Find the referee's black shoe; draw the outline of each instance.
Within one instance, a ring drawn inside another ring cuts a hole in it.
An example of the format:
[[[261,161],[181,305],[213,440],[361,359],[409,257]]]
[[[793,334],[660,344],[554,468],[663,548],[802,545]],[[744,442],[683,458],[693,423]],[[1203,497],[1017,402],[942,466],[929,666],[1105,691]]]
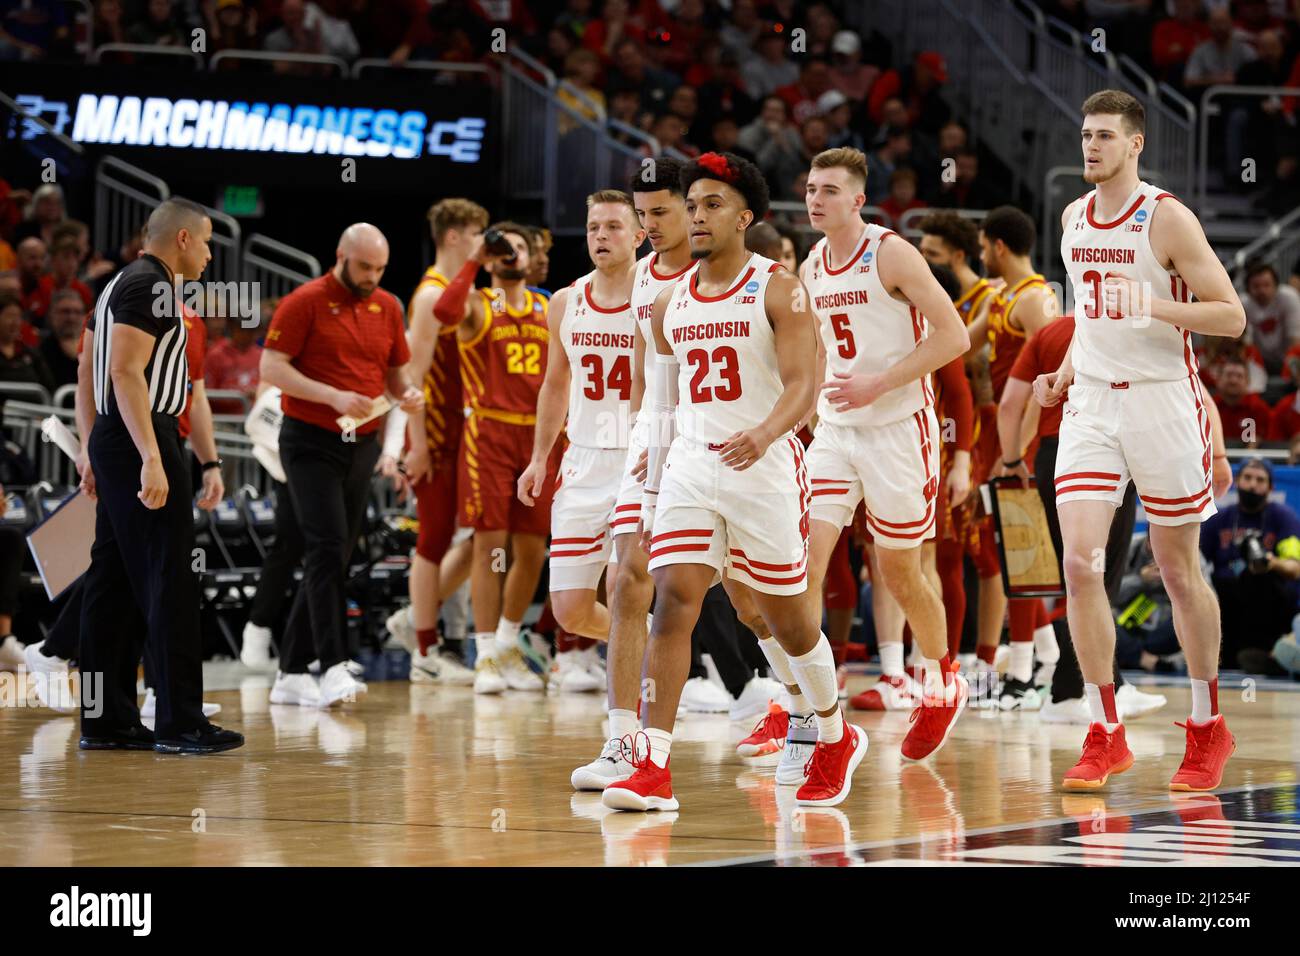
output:
[[[209,723],[194,730],[180,735],[176,738],[158,740],[152,745],[155,752],[171,754],[211,754],[238,748],[244,744],[245,739],[241,733],[223,729],[216,725]]]
[[[79,746],[80,750],[153,750],[155,746],[155,734],[140,723],[132,727],[104,734],[84,735],[80,737]]]

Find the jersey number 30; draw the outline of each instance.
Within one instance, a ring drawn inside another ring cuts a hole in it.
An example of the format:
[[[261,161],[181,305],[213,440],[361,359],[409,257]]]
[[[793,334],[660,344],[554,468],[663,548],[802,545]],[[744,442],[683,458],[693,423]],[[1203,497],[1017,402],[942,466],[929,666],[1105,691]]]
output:
[[[541,372],[540,366],[541,346],[537,343],[523,343],[511,342],[506,344],[506,358],[507,372],[511,374],[522,374],[535,375]]]
[[[693,349],[687,353],[686,360],[695,369],[690,384],[692,404],[699,404],[714,401],[734,401],[740,397],[742,392],[737,351],[732,346],[718,346],[710,353],[704,349]],[[709,375],[712,364],[722,382],[715,385],[705,385],[704,381]]]
[[[1083,280],[1090,288],[1090,300],[1085,306],[1085,314],[1088,319],[1098,319],[1102,317],[1102,311],[1104,307],[1104,298],[1102,288],[1102,276],[1097,270],[1089,270],[1082,275]],[[1124,318],[1123,314],[1106,312],[1106,317],[1115,320],[1119,320]]]
[[[630,356],[620,354],[612,363],[607,380],[604,374],[602,357],[598,354],[589,353],[582,356],[579,364],[588,374],[588,379],[583,392],[585,398],[592,401],[599,401],[604,398],[607,387],[610,392],[617,393],[621,400],[626,401],[630,398],[631,386]]]

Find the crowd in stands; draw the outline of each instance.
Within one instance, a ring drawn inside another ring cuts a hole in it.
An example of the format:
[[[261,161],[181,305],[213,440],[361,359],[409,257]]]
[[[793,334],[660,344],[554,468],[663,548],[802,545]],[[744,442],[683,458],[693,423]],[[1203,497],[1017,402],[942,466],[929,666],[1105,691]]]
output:
[[[102,252],[92,249],[88,225],[68,216],[62,188],[52,183],[31,190],[15,189],[0,179],[0,383],[24,383],[42,386],[49,395],[77,380],[78,347],[83,326],[94,301],[118,269],[137,258],[143,241],[141,235],[128,236],[117,249]],[[209,330],[205,380],[209,390],[239,392],[251,402],[257,387],[261,332],[275,303],[262,302],[262,323],[229,322],[215,309],[206,320]],[[213,399],[214,412],[240,412],[244,404],[236,398]]]

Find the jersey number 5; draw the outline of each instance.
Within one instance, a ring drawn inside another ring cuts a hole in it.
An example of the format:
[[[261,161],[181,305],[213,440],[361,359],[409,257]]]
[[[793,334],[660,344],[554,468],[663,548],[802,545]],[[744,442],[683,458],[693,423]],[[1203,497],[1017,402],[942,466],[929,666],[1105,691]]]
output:
[[[604,397],[607,389],[612,392],[616,392],[621,400],[626,401],[630,398],[631,380],[630,357],[626,355],[618,355],[611,367],[607,380],[604,375],[602,357],[598,354],[589,353],[582,356],[579,364],[588,374],[588,379],[583,392],[585,398],[592,401],[599,401]]]
[[[1101,319],[1104,299],[1102,291],[1102,276],[1097,270],[1089,270],[1083,274],[1083,280],[1090,288],[1090,299],[1085,305],[1085,316],[1089,319]],[[1116,321],[1124,318],[1122,313],[1114,314],[1107,312],[1106,317]]]
[[[522,374],[535,375],[541,372],[540,366],[541,346],[537,343],[523,343],[511,342],[506,344],[507,372],[513,374]]]
[[[830,314],[831,326],[836,338],[838,355],[843,359],[850,360],[856,357],[856,345],[848,314],[844,313]]]
[[[695,370],[690,382],[691,400],[694,405],[714,401],[733,401],[739,398],[742,392],[737,352],[732,346],[718,346],[711,354],[703,349],[692,349],[686,356],[687,361]],[[703,384],[709,374],[712,362],[716,367],[717,374],[722,380],[722,384],[711,386]]]

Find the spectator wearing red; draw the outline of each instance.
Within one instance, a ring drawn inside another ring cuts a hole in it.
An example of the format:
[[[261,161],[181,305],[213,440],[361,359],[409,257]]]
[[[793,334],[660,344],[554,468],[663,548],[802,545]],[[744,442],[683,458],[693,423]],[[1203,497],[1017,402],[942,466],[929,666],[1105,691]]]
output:
[[[94,299],[88,286],[76,278],[80,254],[76,241],[70,238],[63,238],[55,245],[50,254],[50,271],[41,277],[33,294],[28,299],[27,308],[36,324],[43,324],[50,305],[52,294],[63,289],[71,289],[80,295],[87,310],[93,306]]]
[[[1151,51],[1152,63],[1161,78],[1175,84],[1181,84],[1183,69],[1195,48],[1210,38],[1210,29],[1201,14],[1201,0],[1173,0],[1173,15],[1157,22],[1151,35]]]
[[[862,43],[857,33],[848,29],[837,31],[831,42],[831,81],[834,87],[856,104],[866,100],[874,83],[881,73],[879,67],[862,63]]]
[[[1269,437],[1274,441],[1284,441],[1291,445],[1300,433],[1300,392],[1292,392],[1287,394],[1274,405],[1270,420]]]
[[[613,61],[618,43],[626,37],[639,43],[644,41],[646,31],[640,16],[632,13],[628,0],[605,0],[600,17],[589,22],[582,34],[582,45],[596,53],[607,66]]]
[[[900,70],[892,68],[880,76],[872,87],[868,100],[868,114],[877,125],[885,120],[883,108],[885,101],[895,96],[901,98],[907,108],[911,127],[933,134],[950,118],[952,112],[940,95],[940,88],[948,82],[947,65],[942,55],[935,51],[923,51],[917,54],[911,66]]]
[[[1261,397],[1248,391],[1248,372],[1245,362],[1234,358],[1222,362],[1218,376],[1218,388],[1213,396],[1221,417],[1225,442],[1243,444],[1251,447],[1271,437],[1271,426],[1273,410]]]
[[[1237,360],[1245,363],[1248,373],[1247,391],[1255,394],[1262,393],[1267,386],[1268,375],[1263,358],[1258,349],[1246,340],[1247,333],[1236,339],[1227,339],[1220,337],[1208,337],[1204,345],[1196,350],[1201,380],[1208,389],[1217,389],[1221,366],[1226,361]]]
[[[23,310],[17,297],[4,292],[0,297],[0,382],[34,384],[39,385],[52,395],[54,388],[54,380],[40,353],[23,341]]]
[[[832,89],[830,66],[823,60],[809,59],[803,63],[799,78],[796,82],[779,88],[774,92],[786,102],[795,125],[800,126],[809,118],[819,113],[818,102],[821,96]]]
[[[912,209],[925,208],[927,204],[917,197],[918,179],[916,171],[907,166],[895,170],[890,176],[888,197],[880,205],[893,221],[895,228],[900,228],[902,215]]]
[[[260,376],[259,370],[262,348],[257,342],[261,329],[260,325],[246,325],[242,320],[229,325],[230,336],[214,343],[207,354],[205,382],[210,390],[236,391],[242,393],[251,402],[255,397]],[[211,400],[214,412],[237,412],[241,410],[239,403],[215,398]]]

